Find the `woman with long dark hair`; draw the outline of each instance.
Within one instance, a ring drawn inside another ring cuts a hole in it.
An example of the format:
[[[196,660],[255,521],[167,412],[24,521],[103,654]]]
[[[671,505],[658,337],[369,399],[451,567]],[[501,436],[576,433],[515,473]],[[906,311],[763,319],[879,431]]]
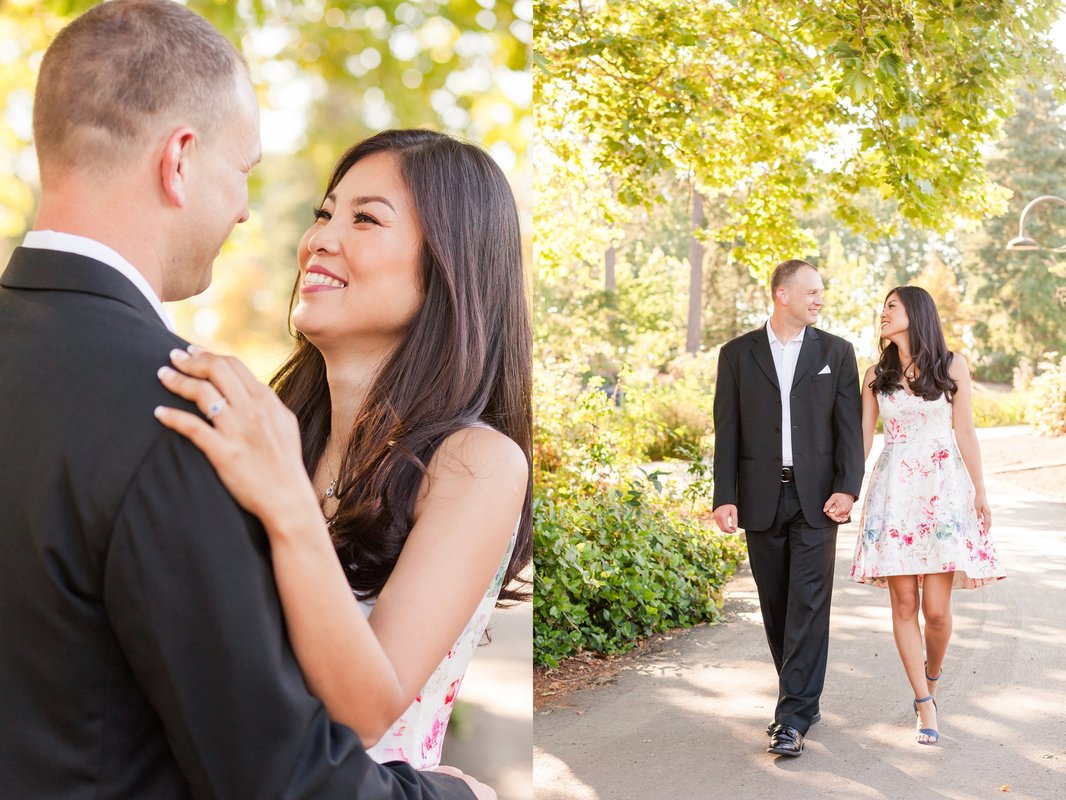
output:
[[[885,444],[869,479],[851,576],[856,581],[889,588],[894,638],[913,693],[919,744],[935,744],[939,739],[935,697],[952,631],[950,600],[952,588],[974,588],[1005,577],[989,535],[991,520],[971,406],[971,382],[965,358],[948,350],[936,306],[930,294],[920,287],[902,286],[888,292],[881,316],[881,359],[867,370],[862,384],[862,421],[865,452],[868,457],[879,413],[883,420]],[[919,607],[925,620],[924,644],[918,617]]]
[[[297,656],[310,685],[334,718],[354,729],[380,761],[403,759],[420,769],[435,768],[457,688],[497,601],[524,597],[510,586],[529,562],[531,549],[531,480],[530,329],[516,205],[504,175],[483,149],[424,129],[381,132],[353,146],[336,165],[312,224],[300,242],[291,318],[297,341],[295,351],[266,388],[237,359],[175,351],[174,369],[164,368],[160,377],[173,392],[196,402],[209,421],[175,409],[159,409],[161,422],[187,436],[205,452],[238,502],[262,521],[269,537],[278,589]]]

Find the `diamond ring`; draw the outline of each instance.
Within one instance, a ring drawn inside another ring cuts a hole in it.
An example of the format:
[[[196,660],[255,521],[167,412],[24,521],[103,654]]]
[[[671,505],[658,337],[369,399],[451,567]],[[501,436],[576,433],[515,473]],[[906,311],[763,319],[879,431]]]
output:
[[[225,397],[220,397],[208,405],[205,414],[208,420],[212,420],[224,411],[227,406],[228,402]]]

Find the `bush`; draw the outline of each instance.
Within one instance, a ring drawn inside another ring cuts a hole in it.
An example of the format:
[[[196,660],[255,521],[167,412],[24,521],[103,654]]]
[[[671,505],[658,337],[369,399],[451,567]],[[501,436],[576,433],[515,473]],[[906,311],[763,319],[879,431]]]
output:
[[[1028,412],[1029,421],[1040,433],[1046,435],[1066,435],[1066,356],[1060,356],[1056,353],[1050,353],[1045,356],[1045,360],[1038,365],[1037,372],[1031,383],[1031,397]]]
[[[617,490],[571,502],[557,502],[550,498],[536,498],[534,540],[537,567],[534,588],[534,663],[552,667],[581,648],[607,654],[630,650],[641,637],[666,630],[719,619],[722,586],[733,573],[743,551],[739,538],[714,536],[698,522],[652,506],[635,485],[624,491]]]
[[[1028,394],[1020,391],[1001,392],[985,390],[975,387],[971,395],[973,419],[976,427],[989,427],[1026,424],[1026,410]]]
[[[628,377],[620,380],[624,391],[606,391],[598,378],[583,386],[577,364],[549,361],[538,367],[535,388],[534,499],[534,663],[553,667],[580,648],[610,654],[631,648],[639,638],[662,630],[718,619],[722,587],[744,554],[739,539],[716,534],[702,526],[711,489],[700,445],[678,443],[677,452],[690,460],[691,480],[663,487],[659,473],[641,476],[640,464],[647,459],[647,442],[657,436],[649,391],[634,391]]]
[[[708,448],[713,422],[713,404],[717,363],[717,350],[708,353],[686,354],[671,361],[659,379],[648,388],[650,412],[659,434],[646,445],[645,455],[648,460],[657,461],[667,458],[689,458],[684,454],[693,450],[705,452]]]

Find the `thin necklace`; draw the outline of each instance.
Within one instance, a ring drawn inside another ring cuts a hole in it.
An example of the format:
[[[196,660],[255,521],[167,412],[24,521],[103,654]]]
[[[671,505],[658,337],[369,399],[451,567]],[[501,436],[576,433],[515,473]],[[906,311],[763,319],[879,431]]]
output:
[[[326,460],[326,468],[331,480],[324,494],[323,500],[334,497],[337,483],[337,479],[333,476],[333,472],[330,466],[328,458]]]

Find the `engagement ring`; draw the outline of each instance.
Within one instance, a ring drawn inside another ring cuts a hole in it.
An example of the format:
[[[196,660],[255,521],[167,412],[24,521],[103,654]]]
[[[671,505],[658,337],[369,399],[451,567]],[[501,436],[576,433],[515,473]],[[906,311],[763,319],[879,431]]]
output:
[[[225,397],[220,397],[207,406],[206,414],[207,420],[212,420],[220,414],[227,407],[227,401]]]

